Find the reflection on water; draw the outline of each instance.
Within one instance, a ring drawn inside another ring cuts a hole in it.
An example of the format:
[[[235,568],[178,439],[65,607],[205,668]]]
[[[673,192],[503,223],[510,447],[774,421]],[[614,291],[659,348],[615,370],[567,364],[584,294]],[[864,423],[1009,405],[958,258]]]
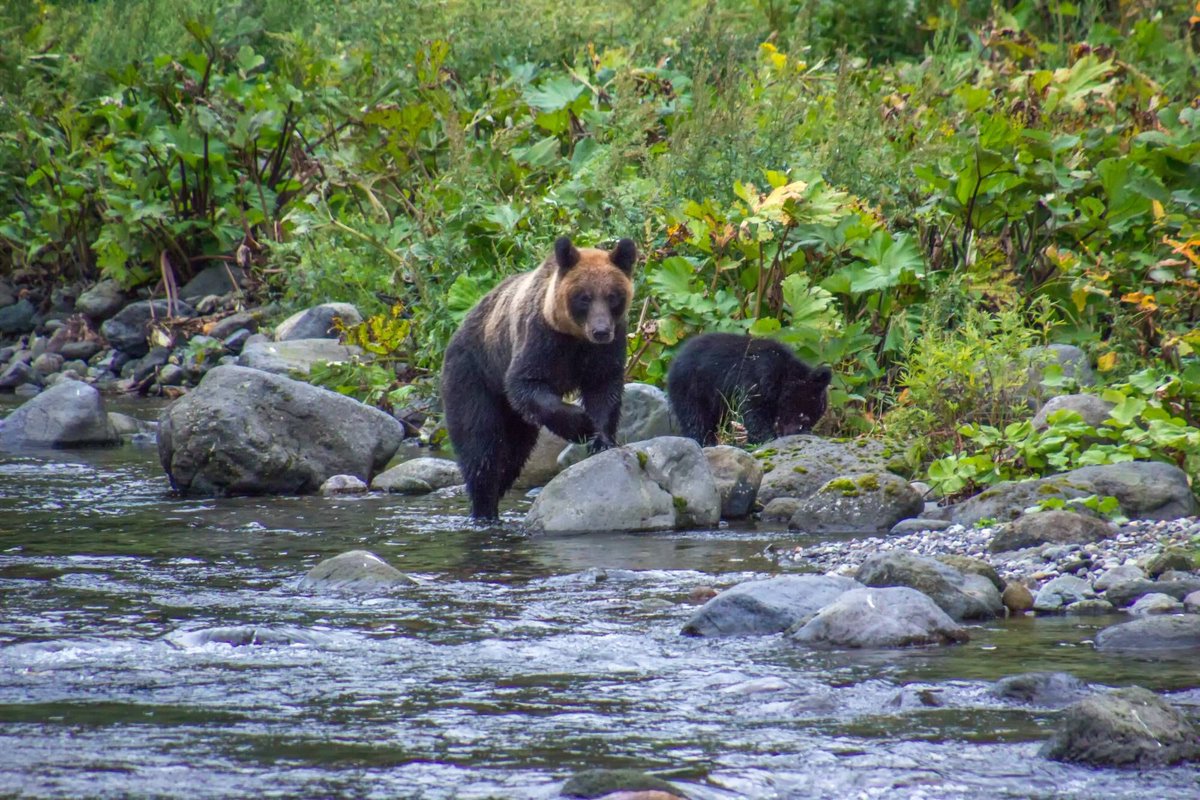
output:
[[[1055,713],[996,700],[986,691],[990,680],[1033,669],[1067,670],[1094,682],[1181,691],[1200,684],[1194,663],[1152,663],[1098,656],[1089,641],[1106,620],[1046,619],[991,623],[974,628],[972,643],[957,648],[883,653],[815,653],[797,649],[778,637],[706,641],[676,634],[691,611],[688,592],[701,585],[723,586],[773,570],[766,548],[789,541],[787,531],[730,529],[684,534],[527,537],[518,525],[526,501],[514,501],[504,524],[487,530],[467,524],[464,499],[428,497],[174,499],[169,496],[153,447],[0,457],[0,786],[22,795],[220,797],[250,795],[466,798],[555,797],[563,778],[582,767],[625,766],[653,770],[684,784],[696,798],[995,797],[1197,797],[1197,771],[1187,768],[1130,773],[1056,765],[1035,756]],[[295,581],[320,559],[354,548],[370,549],[422,582],[393,596],[363,599],[299,594]],[[1194,707],[1195,691],[1176,696]]]

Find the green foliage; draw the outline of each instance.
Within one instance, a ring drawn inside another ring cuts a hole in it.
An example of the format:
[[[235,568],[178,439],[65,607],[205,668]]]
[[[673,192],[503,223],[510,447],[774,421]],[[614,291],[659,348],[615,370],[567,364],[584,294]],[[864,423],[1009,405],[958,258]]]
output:
[[[1139,460],[1156,460],[1178,465],[1191,477],[1193,488],[1200,492],[1200,361],[1192,359],[1181,375],[1167,374],[1157,369],[1144,370],[1102,392],[1101,397],[1114,404],[1107,419],[1098,428],[1087,424],[1076,411],[1060,410],[1049,414],[1045,430],[1035,430],[1029,421],[1011,422],[1002,428],[984,424],[964,425],[958,431],[964,441],[964,450],[936,460],[929,467],[927,481],[944,495],[955,495],[999,482],[1061,472],[1084,466]]]

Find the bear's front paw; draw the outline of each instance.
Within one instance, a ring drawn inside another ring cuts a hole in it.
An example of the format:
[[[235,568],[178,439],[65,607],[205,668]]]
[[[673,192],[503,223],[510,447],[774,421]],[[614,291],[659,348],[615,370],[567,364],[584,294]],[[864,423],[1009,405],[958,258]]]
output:
[[[588,443],[588,453],[593,455],[608,449],[616,447],[616,443],[606,433],[600,432],[593,436]]]

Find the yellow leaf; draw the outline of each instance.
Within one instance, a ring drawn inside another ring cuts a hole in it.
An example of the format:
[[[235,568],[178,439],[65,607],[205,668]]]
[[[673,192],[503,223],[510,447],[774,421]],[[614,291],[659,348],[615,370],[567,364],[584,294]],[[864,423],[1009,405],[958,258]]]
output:
[[[1161,220],[1165,214],[1164,208],[1160,201],[1156,200],[1152,200],[1152,212],[1155,220]]]
[[[1115,351],[1111,351],[1099,356],[1097,364],[1099,371],[1104,372],[1108,372],[1115,368],[1118,359],[1118,355]]]

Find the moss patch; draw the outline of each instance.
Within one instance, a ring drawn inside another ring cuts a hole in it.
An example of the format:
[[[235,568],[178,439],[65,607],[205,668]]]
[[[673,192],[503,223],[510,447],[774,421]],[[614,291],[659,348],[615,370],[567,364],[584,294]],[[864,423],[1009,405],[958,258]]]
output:
[[[802,475],[806,474],[810,471],[801,465],[797,465],[793,467],[793,472]]]
[[[643,451],[636,451],[637,458],[640,468],[645,469],[648,462],[648,455]]]

